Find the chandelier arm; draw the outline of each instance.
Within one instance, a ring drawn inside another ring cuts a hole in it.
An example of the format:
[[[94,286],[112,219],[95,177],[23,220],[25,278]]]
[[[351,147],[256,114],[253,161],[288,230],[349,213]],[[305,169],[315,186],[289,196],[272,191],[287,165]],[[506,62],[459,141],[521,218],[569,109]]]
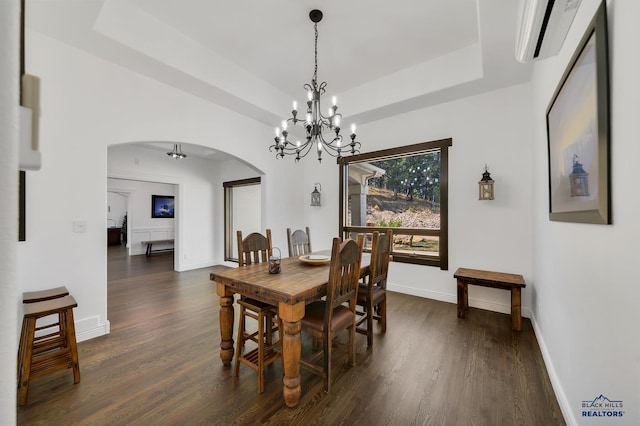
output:
[[[336,158],[342,156],[342,150],[339,152],[337,148],[331,147],[327,145],[324,145],[323,147],[325,152],[332,157]],[[330,149],[327,148],[332,148]]]
[[[277,150],[278,154],[283,153],[286,155],[296,155],[298,151],[302,152],[308,146],[306,145],[311,145],[311,141],[305,142],[300,144],[300,146],[296,146],[298,145],[289,141],[286,144],[278,146],[273,145],[269,148],[271,152],[271,148],[275,148]]]
[[[306,156],[310,151],[314,144],[311,140],[309,141],[304,143],[300,148],[300,157],[302,158]]]

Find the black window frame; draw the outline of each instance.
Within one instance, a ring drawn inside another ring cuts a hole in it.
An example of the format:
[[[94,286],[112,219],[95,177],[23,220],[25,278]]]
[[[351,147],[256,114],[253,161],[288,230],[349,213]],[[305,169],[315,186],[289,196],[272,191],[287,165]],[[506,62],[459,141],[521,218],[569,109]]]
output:
[[[339,234],[345,238],[354,233],[362,233],[369,234],[375,231],[383,232],[390,229],[397,235],[410,235],[437,236],[439,240],[439,256],[392,252],[392,261],[438,267],[442,270],[448,270],[448,150],[452,145],[452,138],[438,140],[391,148],[387,149],[344,157],[338,159],[339,169]],[[369,162],[435,152],[440,151],[440,174],[439,178],[440,190],[440,229],[413,228],[389,228],[370,226],[345,226],[347,216],[348,200],[348,165],[352,163]]]
[[[261,177],[256,177],[254,178],[250,178],[223,182],[224,196],[224,251],[225,249],[224,257],[225,261],[238,262],[237,253],[234,254],[232,248],[233,242],[236,237],[236,232],[231,226],[231,218],[233,210],[232,197],[233,188],[252,185],[261,185]]]

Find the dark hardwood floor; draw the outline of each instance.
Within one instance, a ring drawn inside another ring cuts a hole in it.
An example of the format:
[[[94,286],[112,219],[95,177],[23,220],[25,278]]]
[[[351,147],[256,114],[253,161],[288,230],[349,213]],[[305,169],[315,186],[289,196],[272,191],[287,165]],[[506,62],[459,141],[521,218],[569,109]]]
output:
[[[530,321],[523,318],[523,332],[512,332],[510,316],[471,308],[466,319],[457,319],[456,305],[395,293],[388,295],[388,331],[384,335],[376,330],[373,348],[367,349],[365,335],[357,335],[357,367],[347,367],[343,351],[334,351],[334,375],[330,394],[324,394],[321,378],[302,370],[302,397],[297,408],[287,408],[282,400],[281,363],[277,362],[266,369],[264,394],[257,394],[257,374],[242,365],[239,379],[232,376],[232,368],[221,365],[219,355],[218,302],[215,286],[209,279],[210,268],[180,273],[173,272],[173,254],[127,257],[123,248],[111,247],[108,254],[108,317],[111,323],[111,334],[79,343],[81,383],[74,385],[71,370],[57,372],[33,381],[29,390],[28,405],[17,409],[18,425],[110,425],[275,424],[450,425],[560,425],[564,421],[549,380]],[[303,348],[311,343],[305,337]]]

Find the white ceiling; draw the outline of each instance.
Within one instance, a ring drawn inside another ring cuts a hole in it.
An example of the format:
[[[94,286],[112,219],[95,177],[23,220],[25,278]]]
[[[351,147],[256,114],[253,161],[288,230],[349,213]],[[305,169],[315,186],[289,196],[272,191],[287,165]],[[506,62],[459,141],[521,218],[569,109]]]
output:
[[[276,126],[289,112],[294,98],[300,104],[306,99],[302,85],[309,82],[313,74],[314,27],[308,16],[310,9],[322,9],[325,18],[318,24],[318,81],[327,81],[327,95],[337,95],[339,108],[345,119],[360,124],[444,102],[528,81],[532,65],[517,62],[514,55],[518,8],[517,0],[295,0],[237,0],[229,1],[191,0],[27,0],[26,25],[30,28],[145,75],[269,125]]]

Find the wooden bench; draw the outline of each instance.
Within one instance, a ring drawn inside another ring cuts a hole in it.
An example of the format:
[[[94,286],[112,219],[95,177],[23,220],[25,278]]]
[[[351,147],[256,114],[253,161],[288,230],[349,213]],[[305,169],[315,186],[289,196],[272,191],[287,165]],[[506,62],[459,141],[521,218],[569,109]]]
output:
[[[465,312],[468,308],[468,285],[476,285],[507,290],[511,290],[511,307],[512,329],[516,331],[521,331],[522,324],[521,317],[521,289],[526,286],[524,279],[521,275],[481,270],[462,268],[458,268],[454,275],[457,280],[457,310],[459,318],[464,318]]]
[[[175,239],[164,239],[162,240],[157,240],[141,241],[141,244],[147,245],[146,250],[146,256],[150,256],[153,252],[161,252],[174,251],[174,247],[170,247],[158,249],[153,249],[153,244],[173,244]]]

